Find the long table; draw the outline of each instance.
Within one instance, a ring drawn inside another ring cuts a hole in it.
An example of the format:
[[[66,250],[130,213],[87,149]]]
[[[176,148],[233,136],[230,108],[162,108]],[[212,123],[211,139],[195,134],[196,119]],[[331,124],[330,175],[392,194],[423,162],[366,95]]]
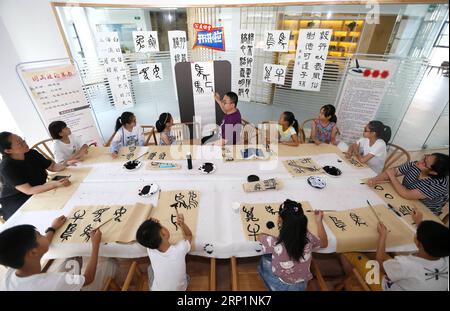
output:
[[[345,161],[342,153],[336,146],[305,144],[298,147],[280,146],[274,151],[276,156],[274,160],[262,161],[255,160],[227,162],[222,159],[222,151],[220,147],[204,146],[184,146],[175,153],[183,156],[189,150],[193,155],[193,170],[188,170],[185,159],[167,161],[182,164],[181,170],[154,171],[145,169],[146,159],[141,169],[131,172],[122,169],[126,151],[122,151],[118,159],[112,159],[104,147],[91,149],[89,157],[76,168],[71,168],[71,174],[77,177],[77,171],[90,169],[89,174],[78,183],[75,191],[71,194],[63,208],[58,210],[45,210],[42,205],[43,201],[33,197],[6,222],[2,229],[21,224],[32,224],[42,232],[50,225],[52,220],[61,215],[67,215],[76,205],[105,204],[133,204],[139,202],[158,206],[158,197],[143,198],[138,195],[138,189],[151,182],[156,182],[163,191],[186,189],[200,191],[201,200],[198,210],[197,228],[192,228],[195,246],[190,254],[214,258],[245,257],[259,255],[261,251],[259,243],[247,241],[243,231],[239,211],[232,207],[244,202],[252,203],[283,202],[287,198],[300,201],[308,201],[314,209],[346,210],[365,206],[368,199],[373,204],[384,204],[383,200],[365,185],[361,184],[361,179],[376,176],[370,168],[356,168]],[[305,177],[292,178],[281,161],[302,157],[309,156],[320,165],[333,165],[342,170],[342,176],[337,178],[324,175],[327,185],[325,189],[315,189],[309,186]],[[146,256],[146,249],[137,243],[127,244],[109,243],[101,246],[100,256],[123,258],[136,258]],[[71,244],[53,243],[44,259],[62,258],[90,255],[90,243]],[[261,179],[276,178],[282,180],[284,186],[283,190],[245,193],[241,184],[246,183],[247,175],[257,174]],[[325,225],[329,243],[328,247],[319,252],[331,253],[336,251],[336,238],[330,229]],[[197,168],[205,161],[214,163],[217,169],[213,174],[205,175],[198,172]],[[387,250],[399,252],[416,250],[416,246],[412,243],[391,248]],[[170,146],[151,146],[149,150],[170,152]],[[135,157],[147,151],[147,147],[141,147],[134,151]]]

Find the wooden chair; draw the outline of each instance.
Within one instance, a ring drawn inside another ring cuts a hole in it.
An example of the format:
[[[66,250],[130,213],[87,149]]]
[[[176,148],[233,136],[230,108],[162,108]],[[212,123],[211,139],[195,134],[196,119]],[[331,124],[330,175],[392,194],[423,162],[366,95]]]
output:
[[[408,162],[412,159],[408,151],[397,145],[390,143],[387,144],[388,155],[385,161],[385,163],[383,171],[387,169],[392,167],[397,166],[403,163]],[[402,163],[398,163],[398,161],[403,157],[407,158]]]
[[[136,279],[136,290],[141,291],[146,291],[149,287],[147,274],[141,271],[139,267],[139,261],[134,260],[131,264],[127,274],[124,282],[122,286],[119,286],[114,278],[108,278],[102,290],[103,291],[115,290],[116,291],[128,291],[133,280]]]
[[[217,287],[216,274],[216,258],[208,258],[190,255],[188,255],[186,260],[187,264],[187,274],[189,275],[190,279],[187,290],[190,291],[216,291]]]
[[[197,140],[201,138],[200,135],[200,124],[197,122],[186,122],[182,123],[177,123],[172,126],[170,134],[174,136],[178,142],[179,141],[190,140],[191,138],[191,126],[193,133],[192,138],[193,140]]]
[[[230,257],[231,269],[231,291],[267,291],[266,287],[257,270],[257,266],[260,258],[259,256],[257,257],[239,258],[239,265],[236,257]]]
[[[48,143],[52,143],[54,139],[50,138],[39,142],[32,146],[31,149],[34,149],[41,153],[46,159],[54,161],[54,155],[49,146]]]
[[[356,268],[353,268],[351,272],[347,275],[342,283],[336,286],[335,290],[339,291],[343,290],[350,291],[371,291],[370,287],[367,284],[363,279],[358,272]]]
[[[248,121],[244,119],[241,119],[241,123],[243,127],[241,133],[241,141],[244,145],[253,144],[257,144],[258,142],[258,128],[254,125]]]
[[[315,119],[316,118],[311,118],[313,119],[308,119],[302,122],[301,126],[300,127],[302,134],[304,138],[305,143],[310,139],[312,123]],[[307,138],[306,136],[306,132],[309,132],[309,136]],[[309,127],[308,129],[308,125],[309,123]]]
[[[323,291],[329,291],[329,289],[321,272],[314,258],[311,261],[311,266],[310,268],[315,280],[316,280],[320,290]]]
[[[270,124],[279,124],[275,121],[263,121],[260,125],[259,132],[264,131],[265,137],[269,137],[270,134],[269,127]],[[302,128],[299,127],[298,138],[300,142],[301,143],[305,143],[305,134]],[[262,137],[262,134],[260,139],[259,135],[258,138],[258,142],[261,143],[265,144],[265,142],[261,141]]]
[[[2,217],[4,216],[0,216],[0,224],[4,224],[5,222],[4,218]]]
[[[156,132],[155,127],[150,125],[141,125],[142,128],[144,132],[144,145],[146,146],[150,144],[151,145],[157,145]],[[110,137],[104,145],[104,147],[109,147],[116,133],[116,130]],[[150,143],[150,140],[153,136],[153,143]]]
[[[444,224],[448,227],[449,223],[449,202],[447,201],[442,210],[442,212],[440,216],[439,217]]]
[[[150,145],[157,145],[156,132],[156,130],[154,126],[148,125],[142,125],[141,127],[143,128],[144,132],[144,144],[145,146]],[[150,140],[153,136],[153,143],[150,142]]]

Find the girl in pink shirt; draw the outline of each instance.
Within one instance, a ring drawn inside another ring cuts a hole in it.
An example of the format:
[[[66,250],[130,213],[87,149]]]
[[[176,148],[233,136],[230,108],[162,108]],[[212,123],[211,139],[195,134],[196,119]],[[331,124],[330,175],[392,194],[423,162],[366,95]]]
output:
[[[302,291],[306,289],[308,281],[312,278],[310,267],[312,256],[312,252],[314,249],[327,247],[328,243],[322,220],[323,216],[323,212],[319,211],[314,211],[315,215],[315,219],[318,229],[318,238],[308,231],[308,220],[303,211],[301,203],[287,199],[280,207],[279,211],[278,224],[280,231],[278,238],[264,233],[259,236],[259,241],[262,243],[264,252],[269,253],[262,256],[258,267],[258,271],[268,289],[274,291]]]

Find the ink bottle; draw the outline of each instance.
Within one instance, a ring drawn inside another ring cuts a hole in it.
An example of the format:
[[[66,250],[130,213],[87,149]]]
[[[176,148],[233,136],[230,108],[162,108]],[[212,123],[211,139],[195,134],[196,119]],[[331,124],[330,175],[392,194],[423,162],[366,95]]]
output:
[[[193,168],[192,163],[192,158],[190,153],[186,153],[188,154],[186,155],[188,168],[190,170]]]

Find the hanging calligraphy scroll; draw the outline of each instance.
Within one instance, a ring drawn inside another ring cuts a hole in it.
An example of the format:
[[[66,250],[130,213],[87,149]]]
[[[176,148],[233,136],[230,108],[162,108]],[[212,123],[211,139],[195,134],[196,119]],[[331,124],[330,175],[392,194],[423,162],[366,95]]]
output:
[[[115,106],[118,109],[124,109],[132,107],[134,106],[127,72],[127,67],[124,62],[118,35],[118,32],[99,32],[97,35],[97,43],[99,56],[103,61],[104,68]]]
[[[149,82],[162,81],[163,79],[162,64],[160,63],[147,63],[143,64],[138,64],[136,65],[140,83],[141,82]]]
[[[252,77],[254,61],[255,35],[255,31],[240,30],[239,35],[240,45],[238,50],[239,72],[239,76],[237,80],[237,93],[239,97],[239,100],[246,101],[250,101],[251,90],[252,84]]]
[[[325,67],[325,62],[327,58],[329,45],[332,33],[332,29],[302,29],[301,28],[297,45],[297,49],[292,81],[292,89],[312,91],[320,91],[321,84]]]
[[[263,44],[263,49],[264,51],[273,52],[288,52],[289,45],[290,31],[291,30],[270,30],[265,32]]]
[[[263,77],[263,81],[267,83],[272,83],[280,85],[284,85],[284,83],[286,75],[286,69],[287,67],[283,65],[271,64],[264,64]]]
[[[159,50],[159,44],[157,31],[132,31],[134,45],[135,47],[135,51],[139,53],[156,52],[160,51]]]

